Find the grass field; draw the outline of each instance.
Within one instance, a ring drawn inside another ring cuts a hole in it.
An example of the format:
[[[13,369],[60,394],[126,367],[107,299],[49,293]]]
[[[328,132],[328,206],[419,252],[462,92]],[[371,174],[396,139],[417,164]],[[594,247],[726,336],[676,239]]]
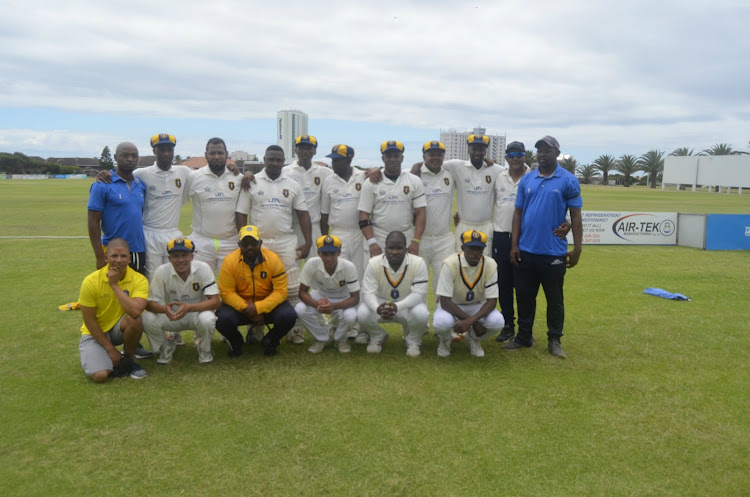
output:
[[[368,356],[360,345],[347,357],[331,348],[314,357],[302,346],[283,345],[278,357],[268,360],[256,349],[233,361],[226,357],[226,346],[214,340],[215,363],[199,367],[192,344],[178,350],[171,365],[158,368],[153,359],[141,361],[150,376],[141,382],[125,379],[94,386],[80,370],[78,351],[80,312],[58,312],[56,306],[76,298],[82,278],[94,269],[88,239],[56,240],[0,239],[2,290],[0,294],[0,384],[2,440],[0,447],[0,486],[3,495],[234,495],[565,496],[571,495],[750,496],[750,327],[747,320],[750,265],[749,252],[714,252],[674,247],[585,246],[580,265],[569,271],[566,283],[566,361],[546,354],[543,296],[538,307],[535,347],[510,354],[493,341],[484,345],[488,356],[478,361],[459,343],[447,360],[436,357],[437,339],[426,337],[422,357],[409,361],[397,332],[379,357]],[[85,235],[86,181],[0,181],[0,235]],[[730,195],[638,189],[583,187],[585,209],[750,213],[750,195]],[[650,285],[690,295],[692,302],[673,302],[641,294]],[[189,204],[183,214],[182,229],[189,233]]]

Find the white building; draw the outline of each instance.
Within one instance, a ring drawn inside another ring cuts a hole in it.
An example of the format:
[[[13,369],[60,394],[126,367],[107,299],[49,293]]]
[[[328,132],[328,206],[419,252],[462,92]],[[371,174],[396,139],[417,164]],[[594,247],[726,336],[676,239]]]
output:
[[[467,140],[470,135],[475,134],[486,135],[486,128],[475,128],[471,131],[458,131],[454,129],[441,130],[440,135],[440,140],[446,147],[445,160],[456,159],[467,160],[469,157]],[[504,164],[504,153],[506,145],[506,137],[498,135],[489,135],[490,141],[486,156],[492,159],[493,161],[502,165]]]
[[[296,159],[295,148],[294,142],[297,136],[308,134],[308,115],[302,111],[296,110],[282,110],[277,113],[277,145],[283,148],[285,156],[285,162],[290,162]]]
[[[247,152],[241,150],[237,150],[230,153],[230,158],[235,161],[241,160],[244,161],[253,161],[257,160],[257,154],[251,154]]]

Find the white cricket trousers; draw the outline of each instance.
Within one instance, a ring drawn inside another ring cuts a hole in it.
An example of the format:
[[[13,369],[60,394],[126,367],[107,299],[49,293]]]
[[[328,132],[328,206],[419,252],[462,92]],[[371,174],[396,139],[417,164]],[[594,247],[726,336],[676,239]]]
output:
[[[451,333],[453,325],[459,320],[447,311],[443,310],[441,306],[437,306],[433,316],[433,327],[436,335],[442,340],[452,339]],[[474,339],[483,340],[494,334],[499,332],[504,326],[504,320],[502,315],[497,309],[493,309],[490,313],[479,321],[488,331],[480,337],[477,337],[473,329],[469,332],[469,336]],[[467,314],[472,315],[479,311],[484,302],[472,304],[457,304],[457,306]]]
[[[385,337],[387,333],[380,325],[382,323],[398,323],[402,325],[404,337],[407,346],[412,344],[421,345],[422,341],[422,336],[427,332],[429,317],[429,312],[427,306],[423,303],[418,304],[409,309],[398,309],[397,313],[394,319],[390,320],[384,320],[374,311],[373,311],[363,302],[358,306],[357,313],[357,318],[360,324],[362,331],[369,333],[371,341],[376,341]],[[379,304],[387,301],[384,299],[378,298]]]

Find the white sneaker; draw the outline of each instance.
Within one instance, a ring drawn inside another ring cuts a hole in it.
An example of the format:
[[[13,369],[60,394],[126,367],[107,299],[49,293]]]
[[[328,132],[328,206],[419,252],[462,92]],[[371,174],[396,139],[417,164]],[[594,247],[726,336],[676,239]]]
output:
[[[369,343],[370,339],[369,335],[367,332],[359,331],[354,341],[355,344],[366,345]]]
[[[170,364],[173,358],[173,354],[177,347],[176,340],[168,336],[166,340],[163,343],[160,349],[159,357],[156,362],[159,364],[165,365]]]
[[[407,357],[419,357],[421,353],[421,349],[419,344],[412,343],[407,346],[407,350],[406,353]]]
[[[440,339],[439,344],[437,351],[437,355],[440,357],[449,357],[451,350],[452,339]]]
[[[483,349],[479,340],[467,336],[467,341],[469,345],[471,355],[480,358],[485,356],[485,353]]]
[[[213,355],[212,351],[203,352],[199,350],[198,353],[198,360],[200,364],[205,364],[213,362]]]
[[[348,342],[346,338],[344,338],[344,339],[337,342],[336,345],[340,353],[347,353],[351,352],[351,346]]]
[[[328,343],[328,341],[318,341],[316,340],[313,344],[313,345],[308,348],[309,353],[317,354],[323,351],[323,350]]]
[[[304,336],[303,331],[300,327],[295,327],[289,332],[287,336],[287,340],[292,343],[299,345],[304,343]]]
[[[354,327],[350,330],[347,332],[346,337],[349,338],[355,338],[358,336],[360,328],[359,323],[355,323]]]
[[[386,334],[383,338],[376,340],[372,339],[367,347],[367,353],[376,354],[382,352],[382,347],[390,336]]]

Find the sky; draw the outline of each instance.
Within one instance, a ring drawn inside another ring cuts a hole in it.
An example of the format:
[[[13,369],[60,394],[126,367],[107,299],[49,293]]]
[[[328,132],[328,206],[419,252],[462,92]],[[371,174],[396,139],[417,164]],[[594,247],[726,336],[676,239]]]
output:
[[[319,139],[317,159],[323,159],[334,144],[345,143],[356,149],[355,165],[380,164],[379,143],[392,138],[406,143],[406,163],[421,160],[421,145],[448,128],[465,130],[480,126],[530,147],[547,133],[559,139],[562,153],[572,155],[583,165],[602,155],[642,154],[653,148],[669,152],[684,145],[698,152],[722,141],[747,152],[750,139],[750,2],[743,0],[607,0],[405,1],[354,2],[332,1],[149,1],[144,0],[0,2],[0,151],[47,157],[99,157],[104,146],[132,140],[148,156],[150,135],[165,131],[177,137],[176,153],[184,157],[202,154],[208,137],[221,136],[230,149],[262,154],[266,146],[276,143],[276,112],[296,108],[309,114],[309,132]]]

